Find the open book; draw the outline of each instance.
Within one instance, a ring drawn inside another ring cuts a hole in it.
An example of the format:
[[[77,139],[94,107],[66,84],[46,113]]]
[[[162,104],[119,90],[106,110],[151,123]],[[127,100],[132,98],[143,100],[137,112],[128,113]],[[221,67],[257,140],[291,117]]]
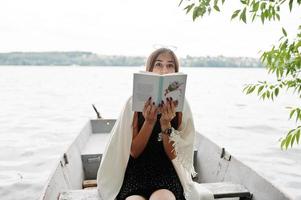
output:
[[[181,112],[183,108],[185,94],[187,75],[181,72],[172,73],[161,75],[153,72],[141,71],[137,73],[134,73],[133,80],[133,99],[132,110],[135,111],[142,112],[145,104],[149,97],[152,97],[152,101],[154,101],[157,107],[162,100],[165,102],[167,97],[172,97],[173,101],[176,101],[176,112]]]

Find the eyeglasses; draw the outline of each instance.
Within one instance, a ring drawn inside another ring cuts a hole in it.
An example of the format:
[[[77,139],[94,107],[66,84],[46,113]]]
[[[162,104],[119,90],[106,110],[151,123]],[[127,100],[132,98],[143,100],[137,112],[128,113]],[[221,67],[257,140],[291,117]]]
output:
[[[154,44],[153,47],[154,49],[165,48],[171,49],[172,51],[176,51],[177,49],[177,47],[173,45],[168,45],[158,44]]]

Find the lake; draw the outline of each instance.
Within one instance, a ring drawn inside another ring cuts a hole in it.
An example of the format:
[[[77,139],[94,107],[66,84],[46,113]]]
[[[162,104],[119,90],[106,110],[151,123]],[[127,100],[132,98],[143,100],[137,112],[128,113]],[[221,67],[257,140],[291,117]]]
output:
[[[60,156],[68,147],[88,120],[97,117],[91,105],[94,104],[104,118],[117,118],[126,100],[132,94],[132,73],[145,69],[141,67],[64,67],[0,66],[0,193],[1,199],[9,200],[38,199],[51,172],[54,168]],[[256,68],[207,68],[183,68],[179,70],[188,74],[186,96],[193,112],[196,129],[219,145],[223,146],[226,150],[256,171],[293,199],[301,199],[301,145],[283,152],[278,141],[288,130],[297,126],[294,120],[289,120],[289,112],[286,106],[297,106],[301,104],[297,95],[290,92],[280,91],[279,96],[274,101],[268,100],[262,101],[255,94],[245,95],[242,91],[245,83],[255,83],[259,80],[275,80],[274,76],[267,74],[266,69]]]

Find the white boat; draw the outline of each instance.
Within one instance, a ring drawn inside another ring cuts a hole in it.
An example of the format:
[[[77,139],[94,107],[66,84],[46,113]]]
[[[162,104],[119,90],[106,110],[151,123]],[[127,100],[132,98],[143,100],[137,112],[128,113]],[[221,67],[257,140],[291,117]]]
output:
[[[97,172],[106,143],[110,136],[110,132],[116,121],[115,119],[97,119],[88,121],[74,141],[65,153],[60,158],[56,167],[49,178],[41,196],[39,200],[100,200],[95,185]],[[198,132],[196,132],[196,136],[194,156],[194,163],[195,169],[198,174],[194,180],[202,184],[214,193],[215,199],[222,198],[228,198],[239,197],[239,199],[268,200],[285,200],[289,199],[285,194],[253,170],[228,153],[224,148],[220,147]]]

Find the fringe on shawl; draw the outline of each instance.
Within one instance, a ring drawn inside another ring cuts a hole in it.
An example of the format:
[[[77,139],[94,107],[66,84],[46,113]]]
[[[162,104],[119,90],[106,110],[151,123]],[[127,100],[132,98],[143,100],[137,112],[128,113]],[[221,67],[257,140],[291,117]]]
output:
[[[179,131],[174,129],[169,138],[169,141],[173,141],[172,147],[173,145],[174,149],[172,150],[176,152],[176,158],[175,158],[178,162],[182,164],[185,169],[194,177],[198,174],[197,173],[194,168],[193,163],[193,151],[191,152],[184,152],[186,151],[182,149],[180,145],[181,144],[181,140],[183,140],[180,135],[182,133]]]
[[[181,141],[183,141],[183,140],[180,135],[182,133],[179,131],[174,129],[169,138],[169,141],[173,141],[172,147],[173,145],[174,149],[172,150],[176,152],[176,161],[180,163],[184,168],[186,170],[187,170],[192,177],[194,177],[198,174],[197,173],[194,168],[193,163],[193,150],[188,152],[181,148]],[[193,186],[192,183],[190,184],[188,184],[187,191],[183,193],[186,199],[190,199],[191,195],[191,187]]]

